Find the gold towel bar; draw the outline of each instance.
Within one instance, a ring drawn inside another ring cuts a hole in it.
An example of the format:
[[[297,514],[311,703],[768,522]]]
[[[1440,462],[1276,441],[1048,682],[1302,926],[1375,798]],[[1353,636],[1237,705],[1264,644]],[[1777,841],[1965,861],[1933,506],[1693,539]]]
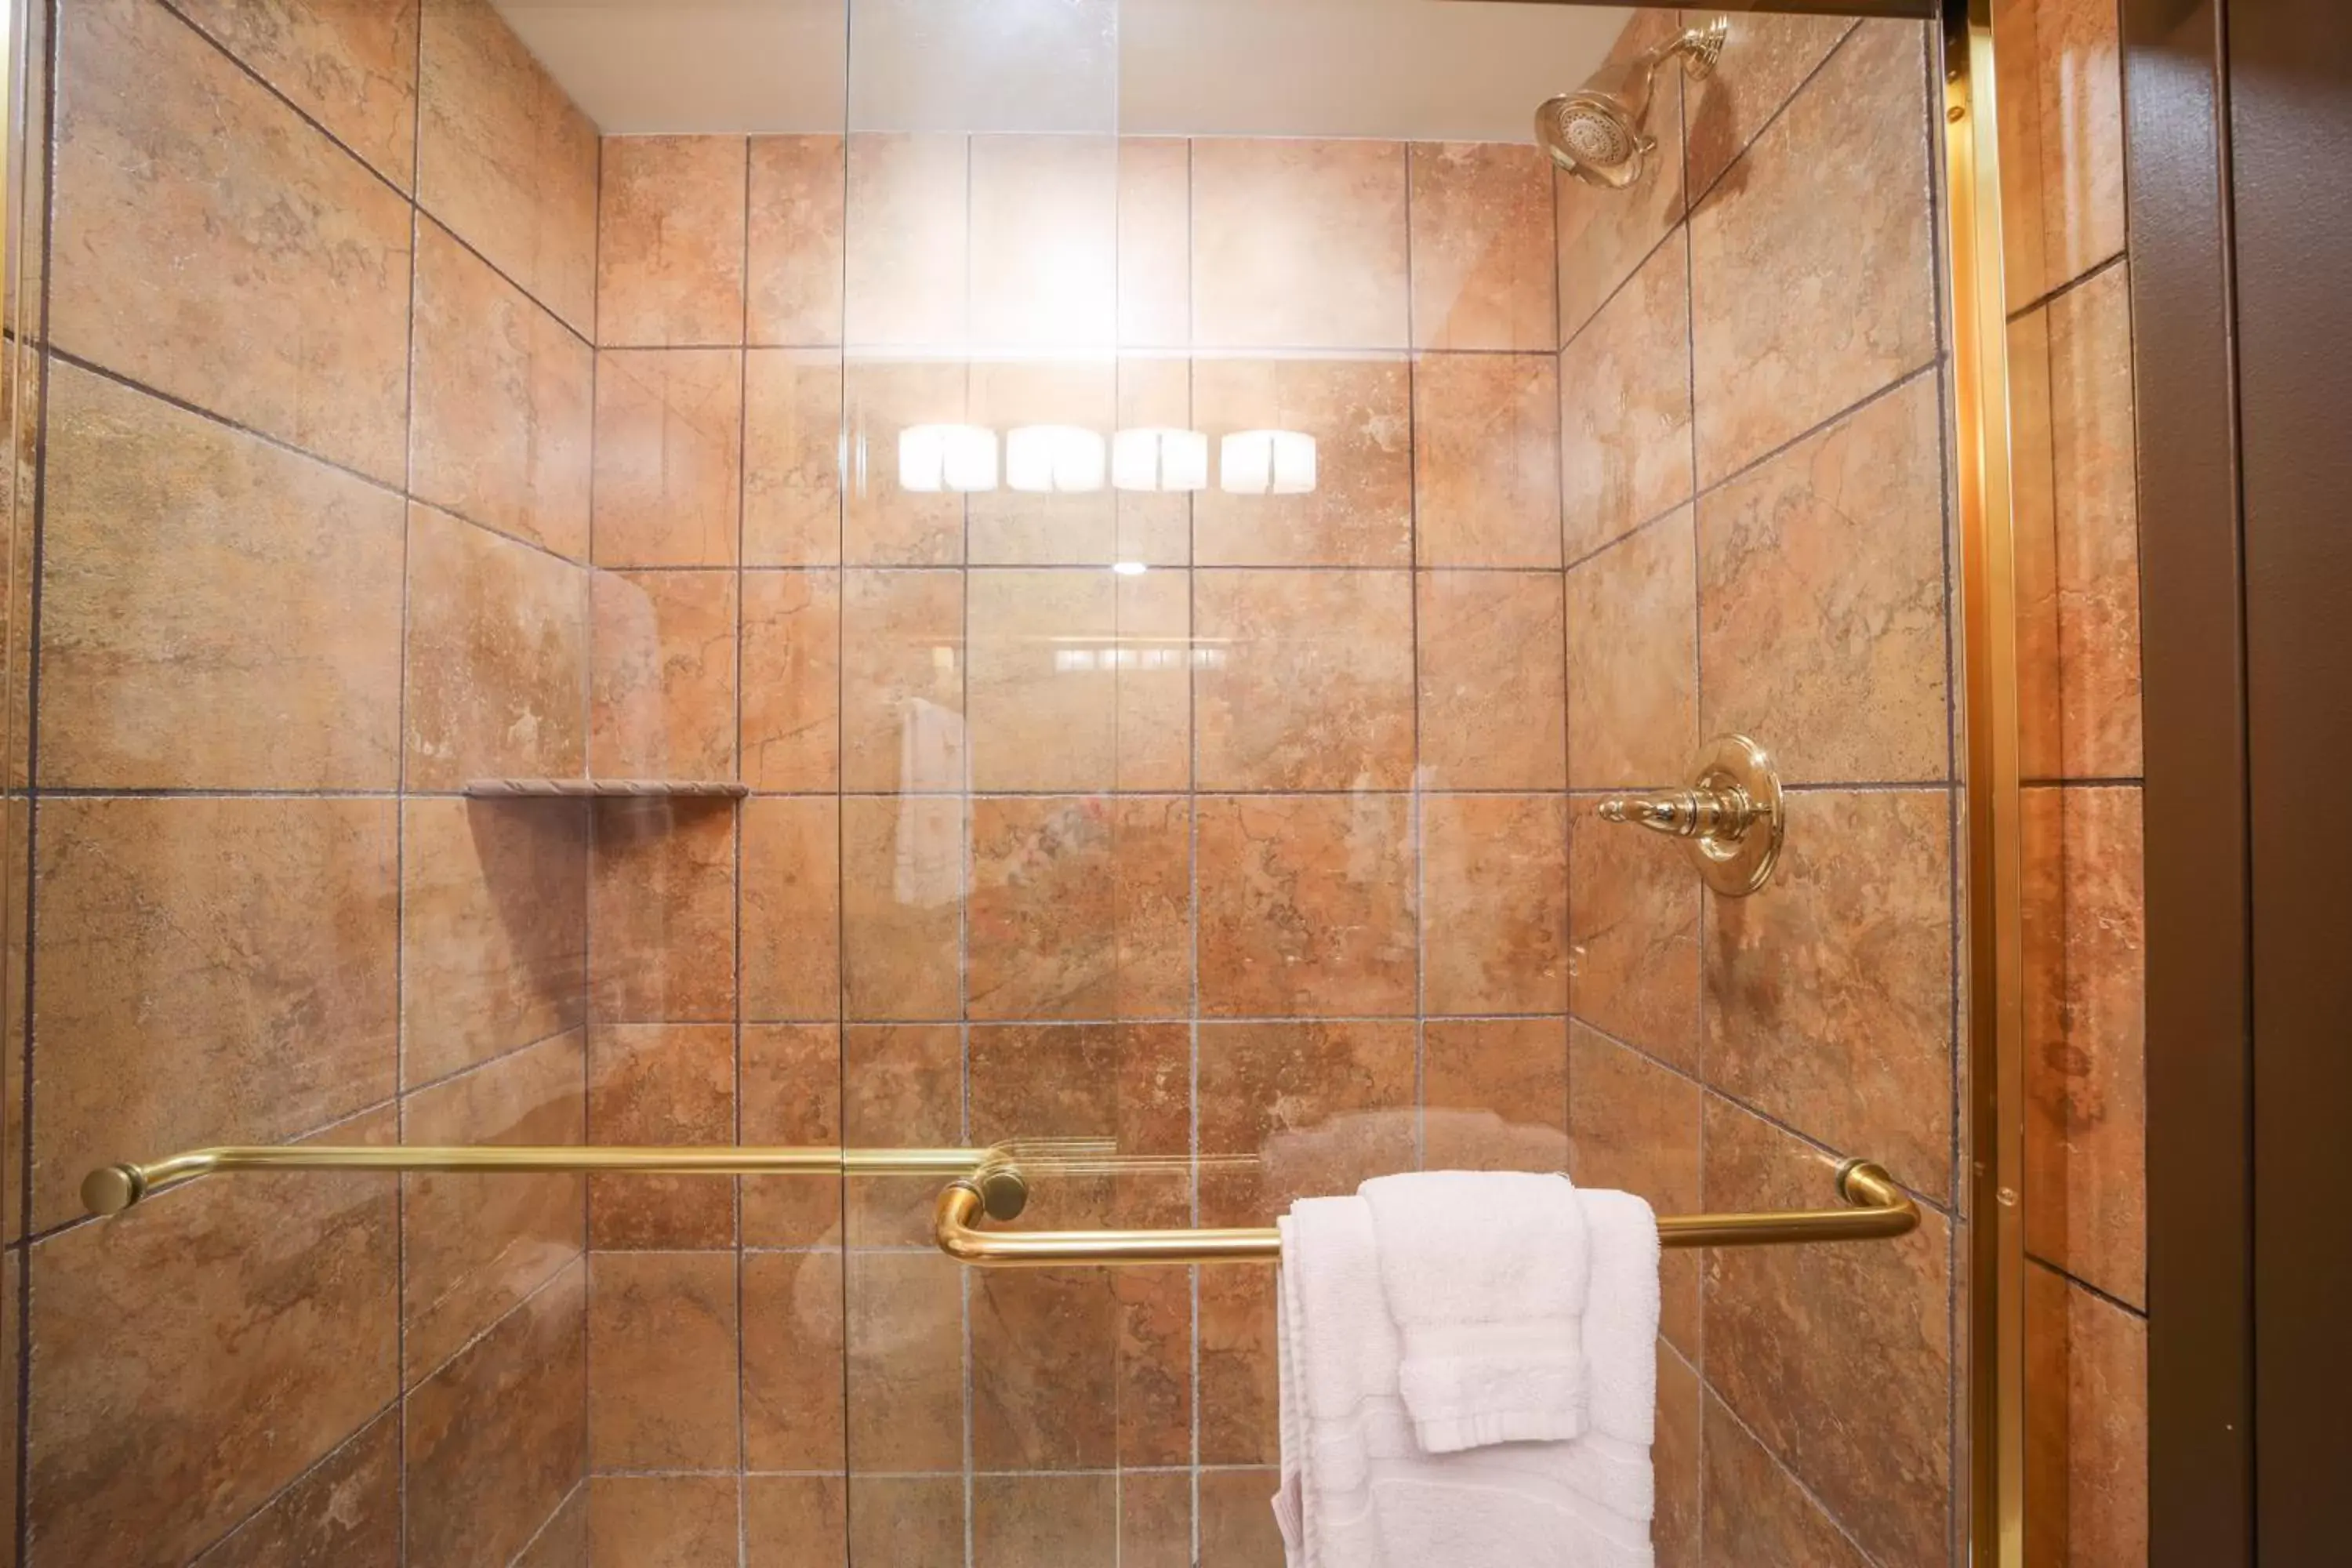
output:
[[[989,1232],[973,1224],[984,1213],[996,1213],[982,1185],[964,1176],[945,1187],[937,1205],[935,1237],[941,1249],[968,1265],[1001,1268],[1280,1261],[1278,1233],[1271,1228]],[[1668,1249],[1880,1239],[1906,1235],[1919,1224],[1918,1206],[1876,1163],[1855,1160],[1838,1167],[1835,1184],[1845,1208],[1668,1215],[1658,1219],[1661,1246]]]
[[[92,1215],[115,1215],[159,1192],[214,1173],[305,1170],[492,1173],[562,1172],[714,1174],[948,1175],[937,1205],[935,1238],[940,1249],[964,1263],[986,1268],[1278,1261],[1278,1233],[1271,1228],[988,1232],[976,1221],[1015,1219],[1026,1205],[1029,1173],[1102,1174],[1134,1169],[1163,1172],[1192,1163],[1192,1156],[1121,1157],[1105,1139],[1016,1140],[985,1148],[848,1149],[832,1147],[353,1146],[232,1146],[193,1151],[145,1164],[123,1163],[95,1169],[83,1181],[80,1195]],[[1849,1161],[1835,1173],[1841,1208],[1662,1216],[1658,1223],[1663,1247],[1678,1248],[1841,1241],[1895,1237],[1916,1228],[1920,1213],[1913,1200],[1874,1162]],[[1231,1163],[1231,1157],[1202,1156],[1201,1164]]]

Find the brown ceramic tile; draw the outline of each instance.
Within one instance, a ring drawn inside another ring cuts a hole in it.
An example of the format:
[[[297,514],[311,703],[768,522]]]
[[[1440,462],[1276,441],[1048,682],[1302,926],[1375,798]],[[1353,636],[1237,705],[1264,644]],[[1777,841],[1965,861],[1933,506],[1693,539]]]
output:
[[[1437,789],[1558,789],[1566,783],[1561,579],[1557,573],[1430,572],[1418,574],[1419,754],[1423,784]]]
[[[1853,26],[1851,18],[1833,16],[1776,16],[1742,14],[1733,16],[1717,70],[1704,80],[1685,79],[1685,109],[1687,176],[1693,189],[1704,195],[1764,126],[1788,101]],[[1686,26],[1699,22],[1699,14],[1685,18]]]
[[[589,1016],[600,1021],[693,1021],[726,1019],[733,1010],[735,812],[726,801],[652,799],[597,803],[590,883]]]
[[[55,269],[48,309],[50,339],[61,349],[332,461],[396,485],[404,469],[410,229],[408,204],[164,7],[135,0],[96,0],[60,17],[53,245],[74,264]]]
[[[841,635],[842,786],[848,791],[960,792],[966,781],[963,736],[965,582],[956,572],[849,571],[844,574]]]
[[[1279,1487],[1279,1474],[1272,1469],[1202,1473],[1200,1479],[1199,1568],[1278,1568],[1284,1562],[1284,1549],[1269,1500]]]
[[[972,1018],[1174,1017],[1189,1011],[1192,998],[1191,809],[1183,797],[1024,796],[973,801],[967,1010]]]
[[[1118,1560],[1118,1477],[1106,1475],[1068,1476],[1023,1475],[982,1478],[975,1482],[972,1507],[972,1563],[975,1568],[1031,1568],[1039,1563],[1110,1563]]]
[[[1200,574],[1194,584],[1195,633],[1208,657],[1197,667],[1194,682],[1200,787],[1218,789],[1373,789],[1403,787],[1414,770],[1411,581],[1405,573],[1243,571]]]
[[[1863,25],[1742,157],[1742,176],[1723,183],[1694,210],[1690,222],[1698,478],[1703,489],[1929,361],[1937,347],[1933,272],[1924,31],[1909,22]]]
[[[411,789],[453,790],[478,777],[578,776],[585,772],[589,612],[589,574],[583,569],[428,508],[409,508],[405,785]]]
[[[839,772],[840,629],[840,574],[834,571],[758,571],[743,574],[739,742],[743,783],[761,791],[830,791],[837,786]]]
[[[589,1140],[595,1143],[654,1146],[727,1146],[735,1143],[735,1033],[729,1024],[677,1025],[601,1025],[589,1032],[587,1113]],[[623,1174],[588,1177],[589,1243],[598,1249],[685,1249],[730,1246],[735,1240],[735,1183],[715,1176]]]
[[[2026,1149],[2027,1238],[2035,1254],[2126,1303],[2146,1301],[2145,896],[2140,792],[2134,787],[2028,791],[2028,940],[2059,943],[2043,960],[2041,986],[2029,984]],[[2063,838],[2063,859],[2050,852],[2053,828]]]
[[[1192,763],[1192,578],[1181,571],[1153,571],[1142,575],[1121,575],[1116,580],[1116,691],[1117,726],[1116,787],[1124,790],[1180,790],[1191,786]]]
[[[586,1335],[584,1265],[574,1264],[409,1394],[405,1411],[406,1561],[415,1564],[452,1565],[508,1561],[521,1551],[580,1479],[583,1450]]]
[[[1566,1169],[1569,1064],[1565,1020],[1558,1018],[1434,1020],[1424,1025],[1423,1051],[1423,1164],[1428,1169],[1496,1169],[1552,1172]]]
[[[268,0],[193,0],[178,8],[184,16],[393,183],[406,190],[413,172],[416,108],[417,5],[407,0],[299,0],[294,4],[273,4]]]
[[[1191,143],[1187,139],[1122,136],[1118,140],[1118,174],[1117,243],[1118,330],[1121,344],[1176,347],[1191,342]]]
[[[595,392],[593,555],[601,566],[731,565],[738,560],[744,354],[732,349],[600,351]]]
[[[2026,1521],[2028,1561],[2052,1563],[2138,1563],[2148,1558],[2147,1321],[2049,1269],[2030,1265],[2025,1278],[2026,1409]]]
[[[745,338],[747,142],[740,137],[716,135],[610,136],[603,139],[599,211],[597,327],[599,343],[610,346],[733,346]]]
[[[1102,134],[1062,133],[1046,135],[995,134],[972,138],[970,167],[971,332],[980,343],[1021,350],[1107,348],[1116,333],[1119,154],[1116,137]]]
[[[1190,1278],[1181,1270],[1023,1270],[975,1279],[971,1298],[974,1463],[980,1468],[1054,1470],[1139,1464],[1183,1465],[1189,1461],[1191,1432],[1192,1301]]]
[[[1423,796],[1421,807],[1423,926],[1423,1006],[1433,1014],[1562,1014],[1567,1006],[1569,973],[1566,800],[1560,795],[1475,795]]]
[[[2062,737],[2060,763],[2065,777],[2112,777],[2136,775],[2142,767],[2137,519],[2130,310],[2127,271],[2119,266],[2055,300],[2048,307],[2050,411]]]
[[[81,1214],[77,1184],[93,1160],[153,1157],[147,1152],[286,1140],[390,1096],[396,1060],[397,868],[395,808],[389,800],[247,798],[58,798],[41,804],[33,961],[43,980],[32,1023],[37,1051],[32,1089],[44,1111],[34,1131],[32,1209],[37,1230]]]
[[[1072,426],[1107,436],[1118,421],[1118,363],[1091,355],[1084,358],[1032,358],[975,363],[971,368],[967,418],[973,425],[998,432],[1003,441],[1003,485],[968,497],[967,558],[975,564],[1108,564],[1116,560],[1121,494],[1107,485],[1087,492],[1048,494],[1012,489],[1010,432],[1030,426]]]
[[[1275,1325],[1278,1306],[1271,1271],[1203,1268],[1199,1275],[1197,1340],[1200,1441],[1199,1458],[1203,1465],[1272,1464],[1279,1459],[1278,1363]],[[1279,1205],[1264,1213],[1234,1221],[1261,1226],[1280,1211]],[[1330,1193],[1344,1193],[1348,1186],[1333,1186]],[[1409,1137],[1403,1158],[1410,1162]]]
[[[753,345],[834,345],[841,342],[845,153],[844,139],[837,135],[752,136],[749,148],[747,336]]]
[[[751,1144],[835,1148],[841,1144],[841,1054],[839,1030],[834,1024],[743,1026],[739,1092],[741,1142]],[[839,1177],[798,1173],[767,1178],[742,1179],[740,1225],[746,1247],[805,1247],[839,1238],[843,1222],[844,1186]]]
[[[1411,202],[1412,341],[1418,349],[1551,351],[1558,343],[1551,163],[1538,148],[1486,142],[1414,143],[1410,150]]]
[[[1415,1027],[1410,1022],[1291,1023],[1203,1024],[1199,1026],[1198,1144],[1202,1154],[1255,1154],[1253,1163],[1203,1168],[1200,1183],[1202,1220],[1210,1225],[1265,1225],[1297,1197],[1347,1193],[1370,1177],[1413,1167]]]
[[[2025,779],[2045,780],[2062,777],[2064,719],[2053,447],[2049,311],[2038,307],[2011,323],[2008,330],[2011,445],[2011,503],[2017,644],[2020,770]]]
[[[688,779],[736,778],[738,574],[724,571],[596,572],[592,584],[593,647],[589,749],[590,772],[597,776]]]
[[[537,1537],[514,1563],[513,1568],[588,1568],[587,1480],[585,1477],[541,1527]]]
[[[1698,738],[1696,605],[1692,511],[1685,508],[1570,571],[1566,578],[1568,743],[1569,778],[1575,787],[1664,787],[1683,783]]]
[[[757,350],[746,356],[743,555],[747,564],[832,564],[840,559],[843,521],[842,450],[844,374],[839,354],[826,350]]]
[[[1660,1215],[1696,1212],[1709,1205],[1702,1203],[1700,1143],[1702,1095],[1697,1084],[1578,1023],[1570,1026],[1568,1063],[1570,1173],[1580,1186],[1626,1190],[1644,1198]],[[1698,1255],[1682,1250],[1662,1255],[1661,1333],[1685,1355],[1696,1359],[1700,1350],[1700,1274]]]
[[[954,563],[964,559],[966,496],[948,491],[909,491],[900,488],[899,441],[908,427],[937,424],[961,425],[966,421],[968,370],[961,362],[866,360],[851,357],[845,372],[844,415],[845,490],[840,538],[842,558],[847,563],[902,566]]]
[[[1683,73],[1672,69],[1660,73],[1652,101],[1648,132],[1657,144],[1646,161],[1644,176],[1628,191],[1591,186],[1562,172],[1555,176],[1556,247],[1559,267],[1559,325],[1563,343],[1573,337],[1684,216]],[[1679,25],[1673,11],[1635,11],[1609,53],[1609,64],[1622,63],[1672,38]]]
[[[1571,802],[1568,883],[1570,943],[1570,1006],[1579,1018],[1686,1072],[1698,1068],[1701,885],[1680,847],[1650,834],[1599,819],[1592,798]]]
[[[910,1026],[848,1026],[843,1036],[844,1138],[851,1147],[964,1147],[963,1034],[954,1023]],[[931,1177],[875,1176],[848,1179],[845,1232],[850,1247],[929,1247],[932,1237],[932,1213],[939,1184]]]
[[[357,479],[59,362],[51,370],[40,647],[45,697],[40,758],[45,784],[136,788],[389,788],[397,773],[402,502]]]
[[[595,127],[573,105],[486,0],[423,0],[417,194],[425,208],[576,330],[593,336],[599,146]]]
[[[851,1472],[955,1469],[963,1466],[964,1394],[962,1275],[960,1264],[929,1249],[919,1251],[849,1254],[847,1293],[848,1451]],[[853,1521],[862,1505],[853,1498]]]
[[[1120,670],[1115,655],[1119,647],[1115,576],[1108,572],[973,570],[967,578],[967,634],[970,662],[966,693],[972,788],[982,790],[1109,789],[1118,783]]]
[[[1410,1015],[1416,1000],[1416,900],[1410,796],[1361,794],[1244,797],[1205,796],[1198,799],[1199,1009],[1204,1016],[1244,1016]]]
[[[1704,917],[1705,1063],[1706,1080],[1838,1149],[1879,1161],[1917,1191],[1939,1197],[1950,1189],[1953,1027],[1950,800],[1941,790],[1859,793],[1800,793],[1790,797],[1786,850],[1769,887],[1748,899],[1709,899]]]
[[[1948,1551],[1953,1359],[1949,1224],[1931,1209],[1912,1235],[1864,1247],[1717,1249],[1706,1255],[1705,1292],[1706,1364],[1711,1387],[1875,1562],[1941,1562]],[[1835,1160],[1722,1100],[1709,1098],[1704,1113],[1704,1189],[1709,1208],[1764,1209],[1816,1205],[1829,1195]],[[1735,1553],[1721,1560],[1745,1563],[1757,1558]],[[1710,1507],[1709,1548],[1716,1548]]]
[[[0,1347],[0,1371],[21,1391],[24,1387],[25,1357],[23,1348],[21,1291],[24,1252],[12,1245],[0,1258],[0,1287],[18,1293],[0,1303],[0,1332],[10,1336],[6,1344]],[[13,1432],[0,1437],[0,1459],[11,1467],[6,1479],[0,1481],[0,1502],[14,1510],[23,1500],[18,1467],[23,1451],[19,1434]],[[0,1561],[12,1568],[18,1568],[19,1559],[13,1531],[7,1547],[0,1550]]]
[[[969,328],[969,293],[971,143],[962,134],[860,132],[847,138],[845,289],[845,342],[860,346],[938,349],[964,342]]]
[[[1118,561],[1155,567],[1185,565],[1191,561],[1194,494],[1186,492],[1119,491],[1115,495],[1113,554]],[[1193,429],[1192,367],[1186,359],[1128,353],[1118,361],[1116,426],[1120,429]]]
[[[31,801],[14,794],[0,804],[0,821],[5,831],[5,860],[0,861],[15,885],[0,892],[0,918],[6,921],[5,933],[0,933],[0,959],[12,977],[27,975]],[[14,1171],[0,1172],[0,1201],[15,1206],[0,1215],[0,1237],[12,1246],[23,1237],[25,1225],[24,1185],[26,1121],[22,1089],[14,1095],[0,1093],[0,1156],[16,1161]],[[5,1081],[21,1086],[26,1082],[26,1024],[24,1006],[11,1005],[12,1017],[0,1021],[0,1069],[14,1075]],[[0,1433],[0,1458],[7,1456],[9,1438]],[[0,1479],[0,1500],[7,1496],[5,1479]],[[0,1341],[0,1359],[11,1353]],[[6,1315],[5,1302],[0,1300],[0,1319]]]
[[[1195,1568],[1192,1552],[1192,1477],[1186,1473],[1145,1472],[1122,1474],[1119,1479],[1119,1530],[1118,1563],[1124,1568]]]
[[[1702,1535],[1703,1497],[1702,1383],[1692,1366],[1663,1343],[1659,1346],[1657,1409],[1652,1452],[1654,1496],[1652,1534],[1655,1568],[1698,1568]]]
[[[738,1466],[738,1261],[732,1253],[595,1253],[590,1260],[588,1455],[594,1469],[732,1469]]]
[[[1190,1207],[1189,1173],[1180,1167],[1189,1142],[1189,1028],[1178,1024],[973,1025],[971,1033],[968,1067],[970,1118],[975,1141],[1076,1139],[1107,1142],[1124,1158],[1158,1163],[1175,1157],[1180,1165],[1140,1164],[1111,1177],[1066,1174],[1034,1194],[1027,1213],[1033,1224],[1045,1228],[1183,1223]]]
[[[1561,353],[1559,368],[1561,528],[1565,556],[1572,563],[1688,498],[1693,491],[1692,384],[1688,345],[1687,264],[1682,244],[1663,245]]]
[[[488,1328],[579,1255],[583,1246],[583,1178],[553,1173],[489,1176],[427,1173],[403,1177],[404,1367],[411,1384],[436,1370],[477,1333]],[[584,1142],[583,1036],[572,1031],[411,1096],[404,1106],[404,1138],[411,1143],[560,1145]]]
[[[826,1251],[746,1253],[742,1260],[745,1466],[761,1470],[839,1470],[845,1465],[842,1253]]]
[[[583,340],[428,219],[418,224],[410,487],[417,498],[576,560],[587,557],[594,353]]]
[[[1843,781],[1902,782],[1944,778],[1951,768],[1941,416],[1936,381],[1925,375],[1701,499],[1697,508],[1702,732],[1755,734],[1769,746],[1784,780],[1797,784]]]
[[[257,1174],[200,1184],[154,1199],[133,1224],[79,1226],[37,1245],[31,1263],[41,1282],[31,1297],[31,1397],[43,1415],[30,1429],[28,1513],[40,1556],[89,1563],[181,1563],[278,1491],[396,1394],[397,1232],[393,1179],[385,1175]],[[337,1142],[389,1142],[393,1118],[383,1112],[331,1133]]]
[[[1560,561],[1558,363],[1552,355],[1429,353],[1415,360],[1412,374],[1416,552],[1420,565],[1556,567]]]
[[[966,1539],[965,1481],[960,1477],[877,1477],[853,1473],[848,1481],[849,1561],[860,1563],[954,1563],[961,1561]]]
[[[2001,122],[2004,230],[2012,309],[2072,280],[2123,250],[2125,242],[2124,135],[2118,15],[2113,8],[2090,0],[2019,0],[2000,6],[1995,31]]]
[[[1752,1568],[1756,1563],[1802,1564],[1807,1568],[1869,1568],[1870,1561],[1812,1496],[1711,1392],[1704,1396],[1703,1562],[1714,1568]]]
[[[965,802],[952,795],[845,798],[841,802],[843,976],[846,1016],[859,1020],[931,1019],[956,1016],[961,1010],[962,903],[967,881]]]
[[[1394,142],[1216,137],[1192,142],[1192,259],[1194,341],[1217,347],[1401,348],[1407,344],[1409,311],[1406,148]],[[1329,265],[1335,255],[1349,258],[1345,268]]]
[[[780,1476],[757,1474],[744,1476],[745,1568],[828,1568],[847,1562],[847,1479],[842,1476]],[[960,1504],[961,1482],[954,1482]],[[881,1484],[861,1479],[860,1486]]]
[[[1203,565],[1404,565],[1412,560],[1412,485],[1411,376],[1406,360],[1376,357],[1344,360],[1202,359],[1193,365],[1192,426],[1208,434],[1214,465],[1223,436],[1245,430],[1277,429],[1307,434],[1318,442],[1317,489],[1302,496],[1231,495],[1213,487],[1193,496],[1195,559]]]
[[[381,1415],[224,1539],[192,1561],[192,1568],[401,1568],[401,1484],[398,1422]]]
[[[750,798],[739,808],[741,829],[741,987],[745,1016],[759,1019],[831,1019],[838,1012],[840,942],[839,813],[835,800],[821,798]]]
[[[739,1560],[740,1477],[731,1476],[677,1475],[597,1475],[589,1481],[588,1531],[592,1561],[628,1564],[630,1568],[733,1568]]]
[[[414,798],[403,804],[402,888],[403,1068],[408,1087],[428,1082],[509,1050],[577,1026],[584,1014],[589,808],[583,803]]]

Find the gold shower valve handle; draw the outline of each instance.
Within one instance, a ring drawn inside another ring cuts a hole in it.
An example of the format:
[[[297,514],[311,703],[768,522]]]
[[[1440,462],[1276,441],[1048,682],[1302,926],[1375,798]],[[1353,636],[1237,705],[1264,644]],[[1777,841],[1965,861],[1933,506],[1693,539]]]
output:
[[[1786,826],[1780,785],[1767,752],[1752,740],[1736,735],[1717,738],[1703,748],[1692,765],[1693,781],[1687,788],[1605,798],[1597,805],[1597,816],[1609,822],[1636,826],[1681,841],[1708,887],[1723,896],[1742,897],[1764,887],[1777,863]]]

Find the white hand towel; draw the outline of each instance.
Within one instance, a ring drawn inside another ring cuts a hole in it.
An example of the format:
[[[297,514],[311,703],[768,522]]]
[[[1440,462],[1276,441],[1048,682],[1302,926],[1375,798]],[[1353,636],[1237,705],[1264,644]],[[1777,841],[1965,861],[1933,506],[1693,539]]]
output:
[[[1438,1455],[1505,1442],[1564,1440],[1581,1434],[1587,1420],[1587,1353],[1582,1322],[1589,1285],[1587,1221],[1578,1191],[1561,1176],[1507,1172],[1444,1172],[1376,1177],[1359,1188],[1371,1213],[1383,1299],[1401,1336],[1400,1391],[1422,1452]]]

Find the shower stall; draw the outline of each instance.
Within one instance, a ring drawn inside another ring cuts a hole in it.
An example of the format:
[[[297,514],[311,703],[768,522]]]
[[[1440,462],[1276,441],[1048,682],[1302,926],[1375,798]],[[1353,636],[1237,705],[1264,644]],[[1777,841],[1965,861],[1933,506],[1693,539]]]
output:
[[[1277,1563],[1273,1222],[1291,1201],[1415,1168],[1555,1169],[1650,1199],[1666,1233],[1655,1449],[1660,1564],[2019,1562],[2018,697],[1989,41],[1966,5],[1856,5],[1869,17],[1388,0],[53,0],[15,8],[8,153],[5,1041],[0,1325],[11,1521],[0,1563],[58,1566],[1249,1568]]]

